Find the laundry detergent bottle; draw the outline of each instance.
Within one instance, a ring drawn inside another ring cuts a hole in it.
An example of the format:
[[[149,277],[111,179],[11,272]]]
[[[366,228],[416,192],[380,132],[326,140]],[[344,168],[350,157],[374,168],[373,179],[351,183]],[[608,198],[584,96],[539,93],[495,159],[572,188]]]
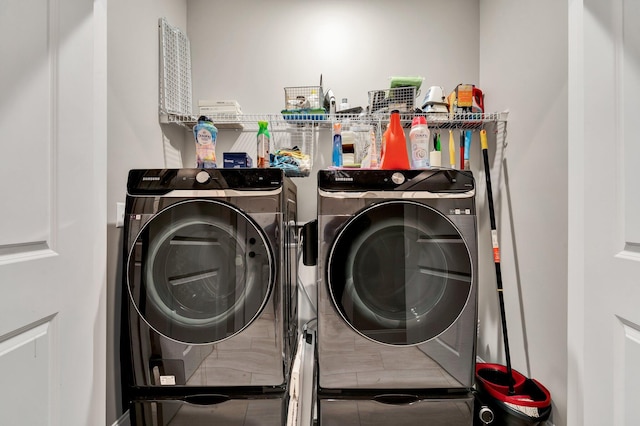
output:
[[[217,129],[209,118],[205,116],[200,116],[197,123],[194,127],[193,130],[196,146],[196,168],[217,168],[215,150],[218,130]]]
[[[413,118],[412,125],[409,136],[410,139],[412,167],[415,169],[421,169],[429,167],[430,164],[429,159],[429,152],[430,132],[425,116],[417,116]]]
[[[389,127],[386,133],[386,140],[384,148],[384,153],[380,167],[381,169],[390,170],[396,169],[401,170],[406,170],[411,169],[408,154],[405,133],[400,121],[400,115],[398,110],[391,111]]]

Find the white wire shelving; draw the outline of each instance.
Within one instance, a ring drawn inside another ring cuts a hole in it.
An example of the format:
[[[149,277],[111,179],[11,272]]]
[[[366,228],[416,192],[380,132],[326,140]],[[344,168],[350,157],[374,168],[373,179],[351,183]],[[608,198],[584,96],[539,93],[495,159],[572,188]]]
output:
[[[256,129],[258,121],[267,121],[275,127],[283,125],[300,126],[310,125],[330,128],[334,122],[343,122],[380,125],[384,128],[389,121],[389,114],[355,114],[351,115],[338,113],[334,115],[324,114],[326,115],[316,114],[309,115],[301,114],[219,114],[208,116],[219,130],[225,128],[252,131]],[[490,124],[507,123],[508,111],[503,112],[483,113],[401,113],[401,121],[406,127],[410,126],[412,120],[415,115],[424,115],[430,128],[437,129],[480,129]],[[173,114],[161,111],[159,121],[163,124],[175,124],[191,128],[197,123],[197,117],[193,115],[185,115]]]

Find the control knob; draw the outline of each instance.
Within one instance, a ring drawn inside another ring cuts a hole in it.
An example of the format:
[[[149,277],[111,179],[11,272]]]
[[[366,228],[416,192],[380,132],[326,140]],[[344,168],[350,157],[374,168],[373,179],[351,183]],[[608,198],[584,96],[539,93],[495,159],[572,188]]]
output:
[[[195,178],[198,183],[203,184],[204,184],[210,181],[210,176],[208,172],[204,171],[201,171],[197,173]]]

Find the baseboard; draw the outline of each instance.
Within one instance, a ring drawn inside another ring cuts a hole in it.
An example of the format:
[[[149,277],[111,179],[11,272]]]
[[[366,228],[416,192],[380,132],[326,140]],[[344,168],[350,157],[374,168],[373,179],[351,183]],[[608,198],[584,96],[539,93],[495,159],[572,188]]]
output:
[[[112,424],[112,426],[131,426],[129,414],[129,410],[126,411],[126,412],[121,415],[119,419],[115,420],[117,421]]]

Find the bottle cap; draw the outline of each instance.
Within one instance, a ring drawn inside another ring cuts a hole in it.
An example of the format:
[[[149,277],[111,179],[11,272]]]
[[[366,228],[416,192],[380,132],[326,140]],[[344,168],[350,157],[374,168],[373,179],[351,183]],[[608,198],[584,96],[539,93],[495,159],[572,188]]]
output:
[[[415,116],[412,121],[412,126],[418,125],[421,124],[427,124],[426,118],[423,116]]]

